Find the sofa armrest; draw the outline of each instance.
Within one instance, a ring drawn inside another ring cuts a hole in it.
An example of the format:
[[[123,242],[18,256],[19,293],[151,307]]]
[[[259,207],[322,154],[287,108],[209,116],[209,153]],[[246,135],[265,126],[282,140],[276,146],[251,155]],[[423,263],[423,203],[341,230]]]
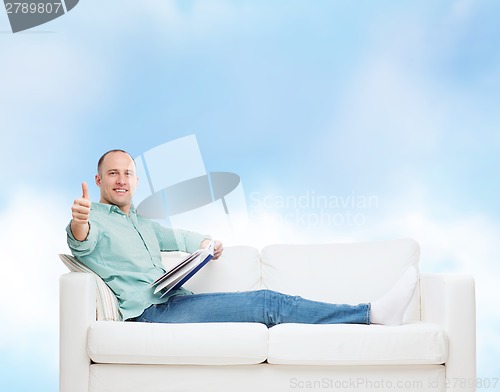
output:
[[[71,272],[60,276],[60,373],[59,377],[60,383],[60,392],[88,392],[90,359],[87,352],[87,334],[90,323],[96,320],[96,286],[95,279],[91,274],[79,272]]]
[[[446,381],[447,391],[475,391],[476,381],[476,320],[475,297],[475,284],[472,276],[455,274],[421,274],[420,280],[421,296],[421,317],[422,321],[432,322],[441,326],[447,333],[449,345],[449,352],[446,364]]]

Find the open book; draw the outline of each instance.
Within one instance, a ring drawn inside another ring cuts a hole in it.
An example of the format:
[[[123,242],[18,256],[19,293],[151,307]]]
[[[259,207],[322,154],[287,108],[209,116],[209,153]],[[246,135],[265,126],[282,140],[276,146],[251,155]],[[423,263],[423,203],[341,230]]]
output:
[[[182,260],[178,264],[161,276],[150,285],[156,287],[154,291],[155,294],[164,289],[164,291],[160,298],[162,297],[171,291],[179,288],[205,265],[209,261],[214,257],[214,243],[212,240],[207,247],[203,249],[199,249]]]

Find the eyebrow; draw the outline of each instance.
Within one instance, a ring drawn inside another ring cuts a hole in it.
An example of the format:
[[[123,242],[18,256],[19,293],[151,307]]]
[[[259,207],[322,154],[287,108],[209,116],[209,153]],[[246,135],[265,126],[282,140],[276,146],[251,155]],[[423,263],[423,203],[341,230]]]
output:
[[[109,169],[105,172],[109,172],[107,173],[115,171],[119,172],[120,170],[121,169],[116,169],[112,168],[114,169]],[[124,172],[129,173],[134,173],[134,170],[130,169],[125,169]]]

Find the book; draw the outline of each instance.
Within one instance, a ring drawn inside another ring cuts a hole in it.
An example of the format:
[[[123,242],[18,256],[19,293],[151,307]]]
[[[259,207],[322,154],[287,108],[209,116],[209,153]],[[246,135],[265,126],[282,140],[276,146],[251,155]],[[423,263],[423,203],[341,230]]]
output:
[[[156,286],[154,292],[155,294],[163,290],[164,290],[160,298],[164,296],[169,292],[178,289],[214,257],[214,243],[212,240],[207,247],[196,251],[188,255],[173,267],[162,275],[151,284],[152,287]]]

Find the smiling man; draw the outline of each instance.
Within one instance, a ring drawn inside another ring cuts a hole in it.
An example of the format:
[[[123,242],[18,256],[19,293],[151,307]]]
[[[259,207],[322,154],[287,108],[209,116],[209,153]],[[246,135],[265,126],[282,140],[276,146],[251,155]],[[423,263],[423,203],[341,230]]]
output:
[[[207,245],[211,237],[185,230],[173,230],[138,215],[132,203],[132,199],[138,184],[134,161],[128,153],[122,150],[112,150],[107,152],[99,159],[95,181],[100,190],[100,203],[92,203],[89,197],[87,184],[82,182],[82,196],[74,201],[72,208],[72,219],[66,230],[68,244],[74,256],[103,278],[116,295],[120,305],[120,310],[124,319],[137,316],[153,304],[163,303],[168,299],[168,295],[162,298],[154,294],[149,284],[164,273],[160,251],[172,251],[177,250],[192,252]],[[214,259],[219,258],[223,250],[221,241],[215,241]],[[187,290],[181,289],[171,293],[177,295],[189,294]]]

